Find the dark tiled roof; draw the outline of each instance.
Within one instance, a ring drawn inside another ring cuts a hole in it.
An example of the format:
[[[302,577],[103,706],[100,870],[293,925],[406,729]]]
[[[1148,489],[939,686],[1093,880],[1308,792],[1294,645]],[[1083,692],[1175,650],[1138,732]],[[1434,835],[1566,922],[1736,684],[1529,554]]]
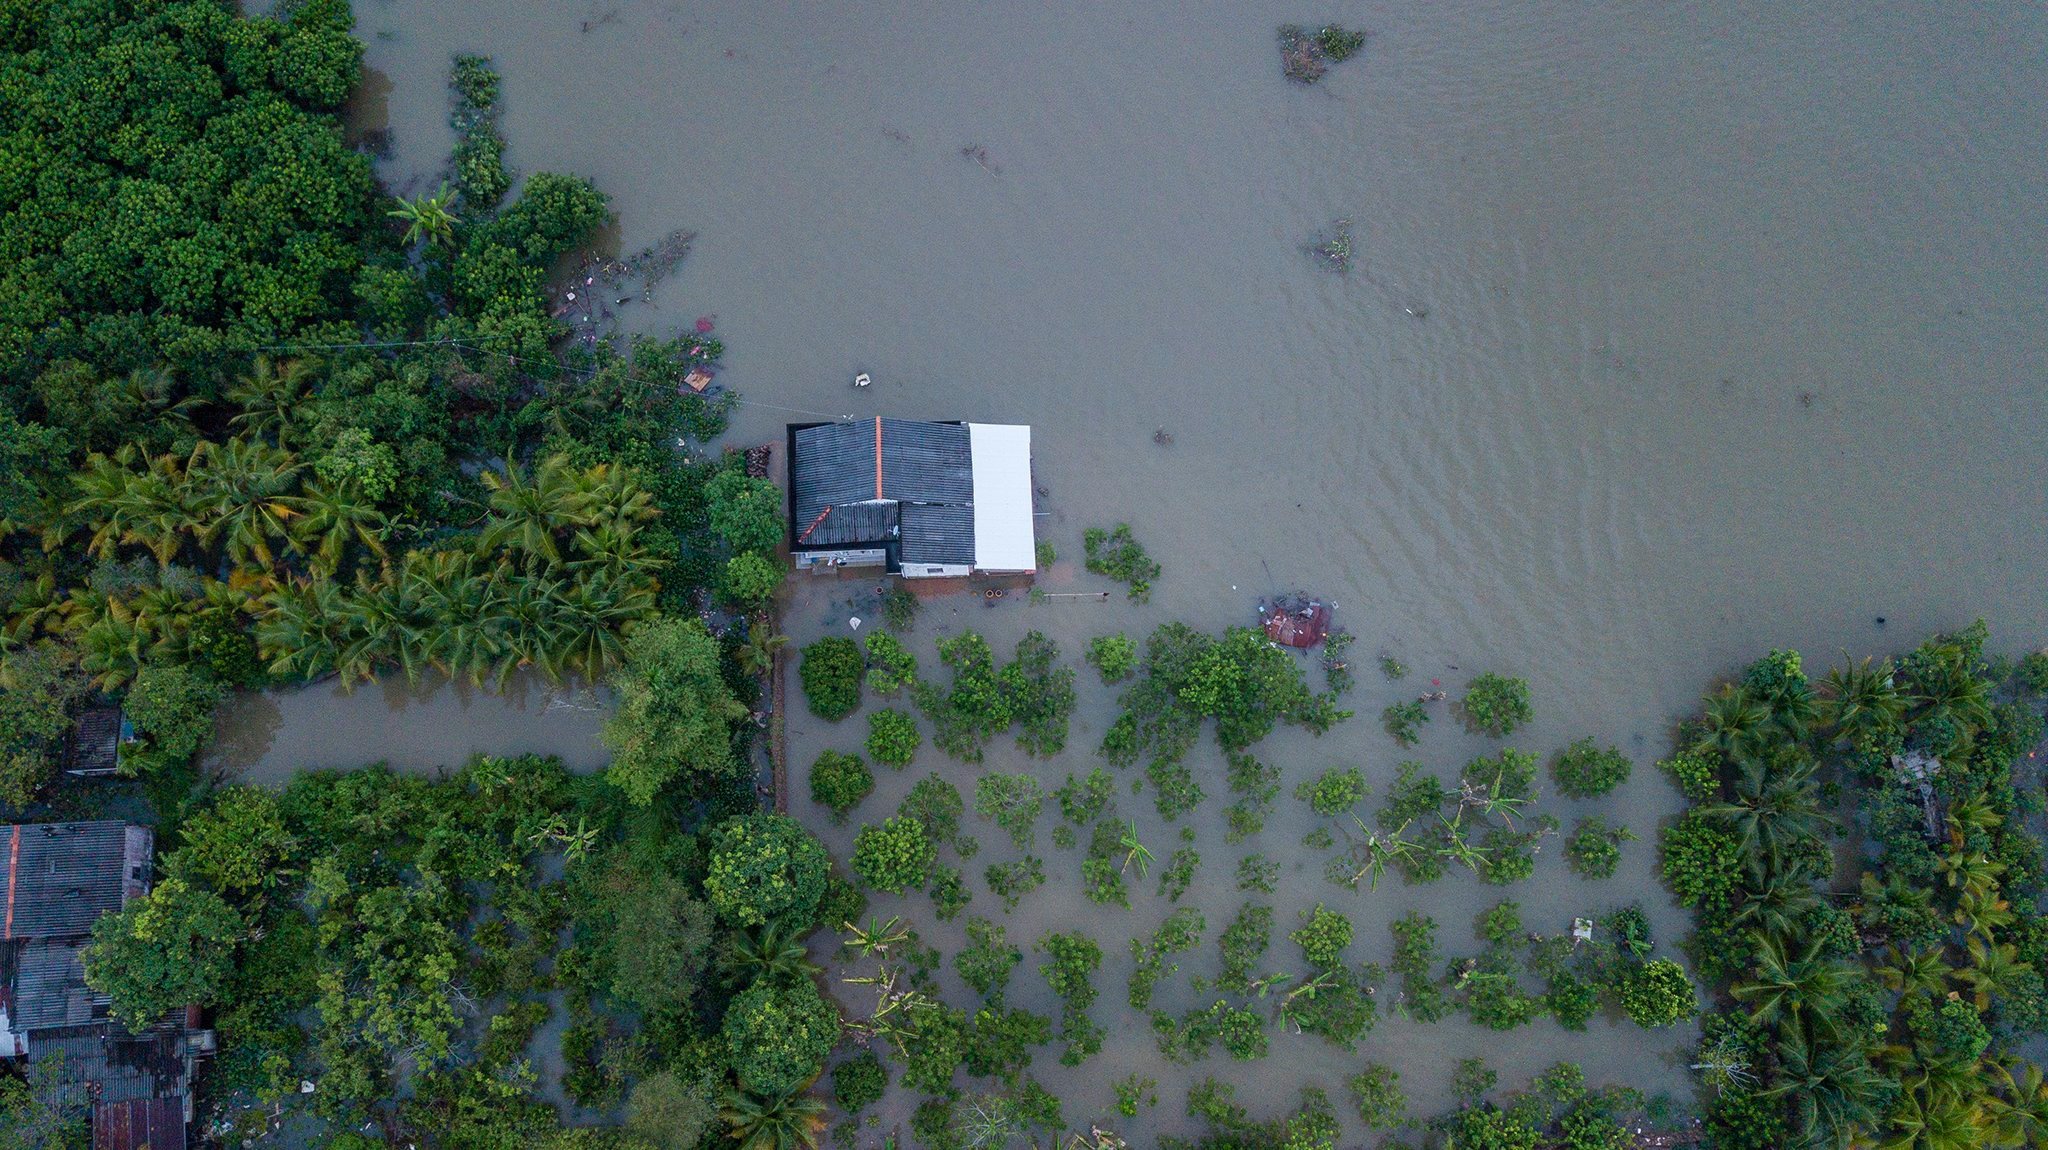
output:
[[[92,1124],[94,1150],[185,1150],[187,1134],[182,1099],[134,1099],[117,1103],[103,1103],[95,1107]]]
[[[122,908],[128,898],[146,891],[152,839],[150,830],[115,821],[0,826],[0,939],[83,937],[102,913]]]
[[[903,507],[901,513],[901,563],[908,564],[972,565],[975,558],[975,525],[973,508],[964,507],[911,505]]]
[[[106,707],[87,710],[80,715],[71,733],[67,749],[66,770],[84,773],[102,773],[115,771],[118,763],[118,753],[123,714],[118,708]]]
[[[795,430],[791,469],[792,508],[798,536],[810,530],[805,546],[824,543],[879,542],[880,536],[857,536],[850,533],[878,526],[875,520],[854,520],[834,528],[835,538],[818,537],[849,505],[880,502],[971,507],[973,488],[970,435],[966,425],[878,418],[873,420],[816,425]],[[829,507],[838,508],[821,523],[819,519]]]

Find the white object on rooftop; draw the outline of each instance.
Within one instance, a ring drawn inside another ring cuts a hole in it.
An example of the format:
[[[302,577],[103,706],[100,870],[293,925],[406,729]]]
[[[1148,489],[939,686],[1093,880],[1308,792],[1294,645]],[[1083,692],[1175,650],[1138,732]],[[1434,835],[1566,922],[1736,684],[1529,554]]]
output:
[[[969,423],[975,536],[975,569],[986,572],[1033,572],[1036,568],[1029,426]]]

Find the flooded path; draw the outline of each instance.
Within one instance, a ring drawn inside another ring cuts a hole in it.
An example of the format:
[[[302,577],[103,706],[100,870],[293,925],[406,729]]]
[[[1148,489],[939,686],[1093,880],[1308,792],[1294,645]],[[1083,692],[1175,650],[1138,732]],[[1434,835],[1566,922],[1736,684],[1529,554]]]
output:
[[[502,695],[431,677],[415,689],[396,679],[358,686],[351,694],[331,681],[296,690],[238,695],[221,706],[215,740],[206,753],[205,766],[237,782],[279,785],[301,770],[356,767],[384,761],[396,770],[426,774],[459,769],[476,755],[557,755],[572,771],[587,772],[603,766],[607,755],[596,737],[604,715],[605,696],[575,681],[552,686],[533,676],[515,676]]]

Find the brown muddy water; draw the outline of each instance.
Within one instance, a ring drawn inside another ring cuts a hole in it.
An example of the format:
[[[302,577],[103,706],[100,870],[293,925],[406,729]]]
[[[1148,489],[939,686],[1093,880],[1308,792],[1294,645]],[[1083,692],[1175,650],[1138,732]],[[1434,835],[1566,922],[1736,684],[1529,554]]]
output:
[[[489,53],[505,73],[504,126],[516,167],[583,172],[613,195],[627,251],[683,227],[701,238],[654,304],[625,308],[634,329],[669,333],[708,313],[731,348],[724,380],[747,397],[733,440],[776,440],[787,418],[869,414],[1032,423],[1056,588],[1093,586],[1072,568],[1084,525],[1127,520],[1166,569],[1150,605],[957,601],[928,608],[917,639],[974,625],[1004,648],[1035,626],[1077,651],[1089,635],[1183,619],[1211,628],[1248,620],[1257,594],[1300,587],[1335,598],[1358,643],[1360,717],[1320,741],[1286,734],[1260,749],[1293,783],[1335,762],[1363,762],[1379,793],[1402,757],[1372,716],[1436,676],[1454,691],[1484,668],[1530,678],[1539,720],[1513,743],[1548,753],[1585,734],[1632,751],[1637,777],[1600,804],[1547,803],[1564,819],[1598,809],[1642,834],[1615,880],[1582,884],[1548,851],[1534,880],[1509,889],[1533,929],[1562,930],[1572,914],[1642,898],[1669,943],[1684,923],[1656,883],[1651,839],[1677,797],[1649,766],[1708,681],[1771,646],[1799,646],[1814,660],[1893,648],[1984,615],[2007,650],[2048,640],[2048,465],[2040,446],[2048,332],[2048,129],[2029,94],[2048,89],[2048,16],[2029,6],[1227,3],[788,6],[745,3],[364,3],[357,10],[374,76],[361,127],[391,129],[395,188],[431,188],[451,146],[445,78],[451,52]],[[1256,1111],[1283,1109],[1303,1082],[1332,1090],[1365,1059],[1395,1063],[1420,1113],[1443,1106],[1454,1061],[1483,1052],[1511,1087],[1560,1057],[1584,1061],[1591,1078],[1683,1093],[1688,1036],[1597,1020],[1587,1034],[1383,1022],[1355,1056],[1280,1034],[1264,1062],[1162,1066],[1140,1015],[1123,1006],[1124,942],[1166,914],[1147,888],[1131,912],[1099,911],[1078,897],[1078,857],[1045,845],[1050,882],[1008,918],[1013,940],[1078,926],[1106,944],[1099,1005],[1111,1045],[1080,1072],[1037,1061],[1075,1124],[1106,1113],[1112,1080],[1134,1071],[1160,1079],[1161,1108],[1122,1128],[1140,1145],[1180,1127],[1185,1086],[1206,1073],[1230,1078]],[[1214,937],[1240,903],[1228,876],[1251,846],[1299,860],[1276,904],[1280,961],[1295,911],[1325,899],[1355,918],[1354,960],[1386,960],[1389,920],[1417,907],[1438,918],[1446,953],[1476,953],[1470,921],[1503,894],[1466,878],[1354,896],[1323,883],[1304,806],[1285,796],[1258,844],[1222,845],[1220,760],[1209,750],[1195,763],[1213,797],[1190,818],[1205,865],[1194,893]],[[1365,53],[1310,89],[1280,79],[1274,26],[1330,18],[1373,32]],[[307,754],[393,718],[370,703],[311,699],[281,723]],[[1050,764],[1028,764],[1005,739],[984,768],[1086,773],[1112,701],[1087,672],[1070,751]],[[856,747],[865,724],[791,720],[794,803],[842,853],[851,841],[804,800],[804,766],[822,749]],[[846,624],[850,584],[801,588],[789,626],[801,641]],[[500,711],[406,718],[406,739],[514,738]],[[1314,267],[1302,245],[1334,219],[1352,220],[1358,263],[1341,278]],[[978,772],[928,752],[857,812],[878,818],[928,769],[970,788]],[[1415,755],[1447,776],[1480,746],[1437,721]],[[1189,976],[1215,972],[1208,940],[1159,998],[1172,1011],[1196,1004]],[[1001,916],[978,871],[1011,850],[983,825],[970,912]],[[1144,795],[1120,797],[1162,860],[1177,844]],[[949,953],[962,936],[914,898],[901,909]],[[1369,670],[1380,649],[1410,662],[1419,677],[1390,686]],[[1051,1003],[1028,958],[1012,996],[1041,1012]],[[895,1094],[865,1146],[908,1116]]]

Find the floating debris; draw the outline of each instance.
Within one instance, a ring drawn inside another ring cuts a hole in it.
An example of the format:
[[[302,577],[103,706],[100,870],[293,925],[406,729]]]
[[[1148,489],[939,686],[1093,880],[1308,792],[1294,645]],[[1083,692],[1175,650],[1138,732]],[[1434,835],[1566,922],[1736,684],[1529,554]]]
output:
[[[1158,446],[1173,446],[1175,437],[1163,427],[1159,427],[1153,434],[1152,441]]]
[[[1312,32],[1297,25],[1284,25],[1278,31],[1284,74],[1289,80],[1306,85],[1320,80],[1331,65],[1341,62],[1358,53],[1366,43],[1367,33],[1362,30],[1349,30],[1334,24],[1324,26]]]
[[[1295,596],[1277,597],[1271,604],[1262,599],[1258,607],[1262,626],[1269,640],[1282,646],[1305,649],[1323,641],[1328,633],[1332,614],[1332,605],[1321,600]]]
[[[960,148],[960,154],[975,161],[986,173],[993,175],[1000,175],[1001,167],[991,160],[987,148],[978,144],[970,144]]]
[[[617,319],[615,309],[635,300],[651,303],[654,289],[665,280],[688,254],[696,233],[678,229],[646,248],[623,259],[609,259],[595,251],[586,251],[566,280],[550,289],[550,314],[568,323],[571,339],[590,347],[616,333]],[[706,316],[696,320],[697,336],[707,335],[713,328],[716,317]]]
[[[1325,269],[1340,275],[1346,274],[1350,269],[1353,256],[1353,247],[1349,221],[1342,218],[1333,222],[1330,228],[1316,237],[1305,250]]]

